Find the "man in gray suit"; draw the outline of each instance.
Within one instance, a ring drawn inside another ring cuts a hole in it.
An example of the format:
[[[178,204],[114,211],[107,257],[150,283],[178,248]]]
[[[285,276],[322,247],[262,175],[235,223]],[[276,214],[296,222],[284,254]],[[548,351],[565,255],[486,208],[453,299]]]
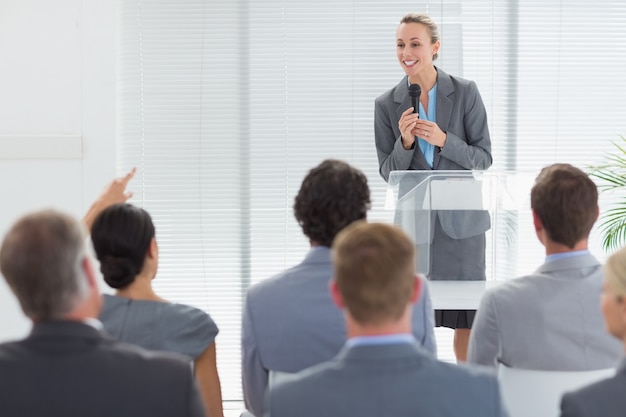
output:
[[[339,352],[346,338],[346,330],[341,312],[335,308],[328,292],[328,285],[332,275],[330,248],[337,233],[352,222],[365,219],[370,202],[370,193],[366,178],[362,172],[341,161],[327,160],[311,170],[304,180],[294,203],[295,216],[312,246],[302,263],[249,289],[244,306],[242,337],[242,368],[244,397],[247,409],[257,416],[262,416],[264,411],[263,402],[270,371],[293,373],[331,359]],[[435,355],[434,316],[428,292],[425,286],[415,308],[412,332],[419,344]]]
[[[340,232],[333,245],[334,280],[329,287],[333,300],[344,312],[348,339],[340,353],[331,361],[282,378],[271,386],[268,397],[268,417],[351,416],[367,417],[392,416],[396,417],[423,416],[474,416],[489,417],[506,415],[495,376],[485,371],[439,362],[423,349],[411,334],[412,307],[426,284],[415,275],[415,250],[411,241],[401,230],[391,225],[357,222]]]
[[[621,356],[620,344],[605,333],[599,303],[603,277],[601,265],[588,251],[588,236],[598,216],[598,194],[596,186],[584,172],[568,164],[554,164],[541,171],[531,192],[531,205],[534,225],[538,239],[545,246],[546,262],[531,275],[507,282],[486,292],[479,307],[469,345],[468,362],[492,366],[502,363],[510,367],[541,370],[580,371],[614,367]]]
[[[0,269],[8,284],[17,297],[25,314],[34,322],[31,334],[23,341],[0,344],[0,408],[2,416],[41,417],[102,417],[181,416],[200,417],[205,415],[187,360],[178,356],[152,353],[131,346],[118,343],[104,336],[99,330],[101,324],[96,320],[101,306],[101,300],[95,276],[85,248],[85,234],[77,221],[66,215],[55,211],[45,211],[24,216],[8,232],[0,250]]]

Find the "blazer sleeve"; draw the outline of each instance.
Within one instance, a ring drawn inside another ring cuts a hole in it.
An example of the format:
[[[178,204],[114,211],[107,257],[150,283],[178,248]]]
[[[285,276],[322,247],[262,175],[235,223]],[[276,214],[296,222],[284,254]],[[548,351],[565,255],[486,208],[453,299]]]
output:
[[[242,324],[242,342],[241,346],[242,356],[242,381],[244,400],[246,408],[256,416],[263,416],[264,402],[264,397],[268,384],[268,370],[263,367],[258,349],[256,336],[250,304],[250,298],[248,295],[245,300]]]
[[[487,292],[483,297],[475,318],[470,336],[468,351],[467,362],[477,364],[493,367],[496,367],[501,345],[499,326],[494,297],[492,292]]]
[[[465,139],[451,131],[446,131],[447,137],[446,141],[440,152],[440,157],[447,159],[469,170],[476,169],[484,170],[492,166],[491,144],[487,120],[487,114],[477,86],[472,80],[464,88],[464,92],[456,97],[464,96],[463,105],[463,118],[462,125],[464,129]]]
[[[399,120],[396,120],[395,114],[391,116],[387,107],[388,94],[380,97],[375,100],[374,131],[375,135],[375,142],[379,164],[379,169],[380,175],[387,182],[391,171],[408,169],[412,160],[415,148],[407,150],[403,147],[400,135],[396,136],[393,126],[397,126]]]

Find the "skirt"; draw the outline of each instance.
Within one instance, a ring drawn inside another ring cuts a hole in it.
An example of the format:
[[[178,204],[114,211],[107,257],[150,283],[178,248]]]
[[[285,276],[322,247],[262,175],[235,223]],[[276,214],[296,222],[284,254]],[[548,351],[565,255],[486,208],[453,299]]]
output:
[[[485,280],[485,260],[486,238],[484,233],[462,239],[453,239],[447,236],[441,227],[439,221],[435,221],[435,227],[433,239],[430,249],[430,267],[429,280]],[[477,310],[435,310],[435,326],[439,327],[471,329]]]

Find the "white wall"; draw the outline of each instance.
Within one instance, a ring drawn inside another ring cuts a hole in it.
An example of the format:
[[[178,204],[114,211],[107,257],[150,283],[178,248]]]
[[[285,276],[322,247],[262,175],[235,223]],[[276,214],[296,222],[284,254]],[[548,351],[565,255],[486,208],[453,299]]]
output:
[[[115,174],[115,2],[110,0],[0,0],[0,131],[0,236],[4,234],[16,218],[26,212],[46,207],[55,207],[80,216],[102,188]],[[0,279],[0,341],[23,337],[31,327],[4,281]]]

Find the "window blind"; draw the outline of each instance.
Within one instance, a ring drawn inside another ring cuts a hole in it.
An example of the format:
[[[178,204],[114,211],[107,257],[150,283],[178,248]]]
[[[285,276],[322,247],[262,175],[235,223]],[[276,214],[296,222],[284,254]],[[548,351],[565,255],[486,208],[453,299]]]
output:
[[[552,162],[570,162],[580,167],[599,162],[619,133],[624,133],[622,97],[626,95],[626,81],[622,75],[626,51],[626,4],[618,0],[600,0],[592,5],[582,1],[530,0],[524,1],[486,0],[413,2],[405,1],[332,0],[309,2],[298,0],[144,0],[131,2],[120,0],[118,34],[118,167],[121,172],[137,165],[133,202],[146,208],[154,217],[160,251],[159,269],[155,285],[158,294],[173,301],[190,304],[208,311],[222,329],[216,343],[224,400],[241,400],[239,352],[241,303],[247,287],[300,262],[309,247],[292,215],[293,199],[306,172],[327,157],[346,160],[366,173],[372,192],[371,220],[390,221],[392,215],[384,210],[386,183],[379,177],[373,130],[374,98],[395,85],[403,75],[395,56],[395,33],[400,16],[412,11],[428,12],[440,26],[442,45],[437,64],[447,72],[476,81],[488,113],[495,169],[534,172]],[[520,274],[530,272],[543,261],[543,251],[529,226],[518,236],[519,252],[523,255]],[[452,357],[450,342],[438,346],[442,357]],[[592,252],[603,257],[595,231]]]

